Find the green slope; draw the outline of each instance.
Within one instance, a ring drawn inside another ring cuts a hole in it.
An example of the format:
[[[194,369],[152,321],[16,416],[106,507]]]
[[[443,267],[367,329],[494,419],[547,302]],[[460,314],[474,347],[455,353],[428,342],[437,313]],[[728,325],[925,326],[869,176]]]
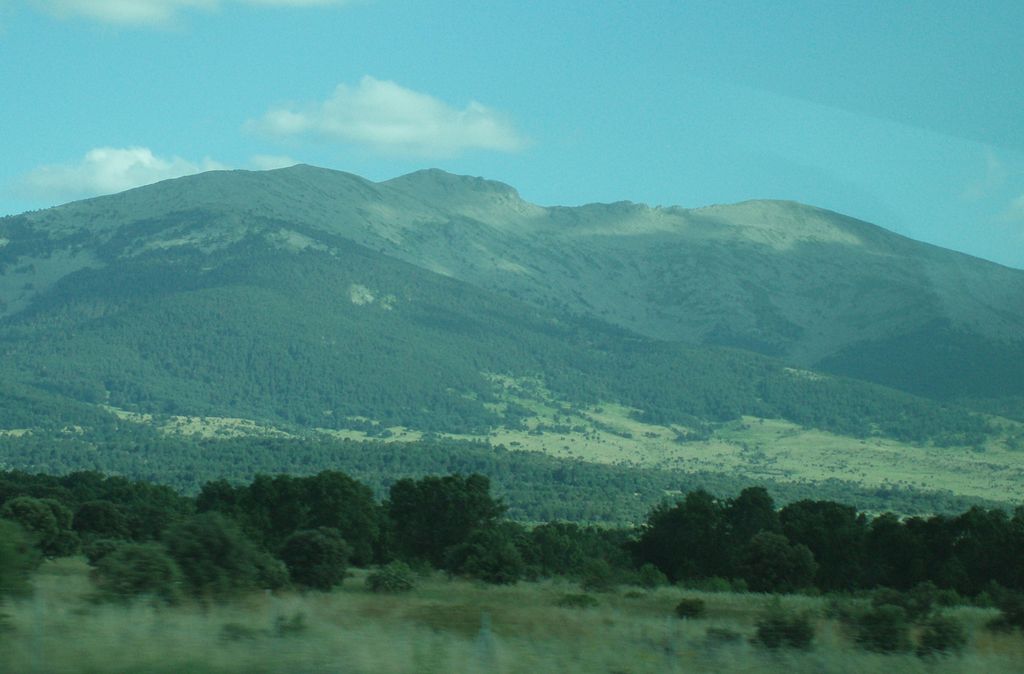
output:
[[[506,401],[491,374],[539,378],[559,398],[570,404],[620,403],[636,409],[643,420],[691,426],[749,415],[777,417],[850,435],[882,434],[909,440],[972,445],[986,432],[984,421],[965,412],[875,386],[833,377],[809,376],[767,358],[736,350],[691,347],[639,337],[596,321],[561,316],[390,258],[343,239],[320,236],[320,245],[298,248],[282,243],[278,224],[249,218],[247,235],[208,253],[190,244],[113,258],[103,268],[74,271],[37,297],[30,307],[0,322],[0,347],[6,355],[0,368],[4,378],[84,402],[108,404],[141,412],[241,417],[299,427],[368,428],[366,420],[433,431],[477,433],[499,425],[515,427],[527,411]],[[193,213],[188,221],[202,222],[207,231],[218,231],[218,215]],[[180,228],[181,217],[147,223],[151,232]]]

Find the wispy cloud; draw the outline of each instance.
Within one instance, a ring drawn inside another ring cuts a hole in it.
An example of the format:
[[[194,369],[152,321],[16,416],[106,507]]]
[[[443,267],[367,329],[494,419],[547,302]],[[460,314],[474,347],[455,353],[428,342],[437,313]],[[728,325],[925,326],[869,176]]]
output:
[[[164,24],[174,19],[183,10],[197,9],[212,10],[229,3],[262,6],[291,7],[306,7],[350,4],[352,0],[34,0],[35,4],[52,14],[61,18],[82,17],[107,23],[126,25],[157,25]]]
[[[168,158],[158,157],[149,148],[141,147],[116,148],[110,147],[101,147],[90,150],[82,159],[72,163],[46,165],[36,168],[23,177],[17,187],[19,191],[34,198],[61,201],[113,193],[163,180],[210,170],[228,168],[222,164],[208,158],[198,162],[192,162],[177,156]]]
[[[395,83],[364,76],[356,87],[340,84],[327,100],[314,104],[273,108],[258,120],[251,120],[245,125],[248,130],[278,137],[316,136],[366,146],[382,154],[428,157],[450,157],[474,149],[510,152],[523,148],[527,141],[501,114],[473,100],[464,109],[457,109],[430,95],[405,88]]]

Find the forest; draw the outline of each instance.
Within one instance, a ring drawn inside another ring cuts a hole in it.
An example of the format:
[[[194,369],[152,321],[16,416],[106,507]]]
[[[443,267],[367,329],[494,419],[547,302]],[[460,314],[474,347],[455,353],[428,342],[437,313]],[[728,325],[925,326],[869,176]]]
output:
[[[489,478],[479,474],[400,478],[380,501],[366,485],[337,470],[304,477],[259,475],[248,484],[208,481],[193,498],[166,487],[84,471],[60,477],[9,472],[0,477],[0,514],[5,526],[4,584],[12,587],[42,558],[84,554],[96,568],[97,581],[114,593],[185,594],[208,600],[245,590],[297,586],[326,590],[341,582],[347,565],[366,567],[397,562],[495,583],[513,583],[520,579],[558,576],[621,584],[645,577],[673,583],[720,581],[756,592],[852,592],[883,587],[905,592],[926,585],[958,598],[1001,597],[1024,590],[1024,506],[1012,511],[974,507],[960,514],[903,518],[887,513],[871,516],[836,501],[802,499],[778,508],[766,489],[752,486],[727,499],[699,489],[654,507],[641,525],[629,528],[588,526],[559,520],[527,525],[508,518],[506,505],[492,494]]]

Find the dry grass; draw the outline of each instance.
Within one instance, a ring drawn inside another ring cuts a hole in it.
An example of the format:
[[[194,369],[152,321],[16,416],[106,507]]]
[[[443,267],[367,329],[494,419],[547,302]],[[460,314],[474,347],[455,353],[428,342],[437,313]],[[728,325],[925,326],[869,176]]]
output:
[[[598,606],[590,609],[556,608],[557,598],[578,588],[562,582],[524,583],[514,587],[490,587],[438,577],[427,578],[410,595],[380,596],[365,591],[361,571],[332,594],[257,594],[233,603],[206,608],[190,605],[159,609],[142,602],[129,606],[91,604],[85,564],[79,560],[48,564],[37,577],[35,597],[6,606],[13,631],[1,636],[0,672],[14,674],[125,674],[394,673],[471,672],[541,674],[549,672],[683,672],[890,673],[1020,672],[1024,656],[1024,640],[1018,635],[995,635],[980,629],[993,612],[966,608],[955,612],[972,630],[971,644],[964,656],[925,662],[912,655],[884,656],[855,650],[838,624],[821,617],[822,599],[784,596],[783,606],[816,614],[816,644],[810,652],[767,653],[747,641],[765,598],[754,595],[712,594],[665,588],[651,592],[620,592],[597,595]],[[683,594],[703,598],[709,608],[706,619],[677,620],[671,610]],[[715,645],[705,636],[710,626],[743,634],[738,641]],[[297,616],[306,628],[284,633],[278,628]]]

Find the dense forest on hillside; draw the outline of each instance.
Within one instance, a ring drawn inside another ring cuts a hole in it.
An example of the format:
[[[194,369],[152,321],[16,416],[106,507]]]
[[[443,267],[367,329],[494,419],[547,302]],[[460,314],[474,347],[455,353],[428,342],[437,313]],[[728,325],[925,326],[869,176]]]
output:
[[[72,273],[20,314],[0,321],[0,381],[22,383],[73,401],[109,404],[138,412],[241,417],[303,427],[349,428],[366,419],[430,431],[478,433],[499,425],[516,427],[525,411],[505,402],[503,390],[488,375],[537,378],[558,398],[570,404],[620,403],[638,409],[643,420],[694,426],[748,415],[785,418],[801,424],[856,437],[882,435],[912,442],[967,446],[982,442],[988,429],[983,418],[956,406],[923,399],[875,385],[788,368],[784,363],[738,350],[694,347],[642,338],[591,319],[560,317],[402,263],[339,238],[331,251],[284,252],[254,235],[215,256],[191,249],[140,254],[113,267]],[[1,427],[18,428],[0,416]]]
[[[340,469],[370,486],[376,495],[382,496],[399,475],[417,477],[441,473],[480,473],[489,477],[513,519],[530,522],[558,519],[583,522],[621,524],[640,522],[650,508],[668,495],[703,488],[729,497],[752,483],[749,479],[733,474],[656,469],[555,458],[541,453],[494,448],[484,443],[431,438],[416,442],[396,442],[343,440],[320,435],[303,438],[197,438],[164,434],[116,420],[107,420],[107,436],[74,432],[34,433],[17,437],[0,435],[0,452],[6,467],[56,474],[93,470],[171,486],[182,494],[194,494],[210,479],[227,479],[234,483],[248,481],[260,473],[312,474],[325,469]],[[806,498],[828,498],[855,504],[858,508],[876,512],[891,510],[906,514],[952,513],[976,505],[995,508],[995,502],[943,492],[896,488],[867,488],[835,479],[815,482],[763,482],[782,504]]]

